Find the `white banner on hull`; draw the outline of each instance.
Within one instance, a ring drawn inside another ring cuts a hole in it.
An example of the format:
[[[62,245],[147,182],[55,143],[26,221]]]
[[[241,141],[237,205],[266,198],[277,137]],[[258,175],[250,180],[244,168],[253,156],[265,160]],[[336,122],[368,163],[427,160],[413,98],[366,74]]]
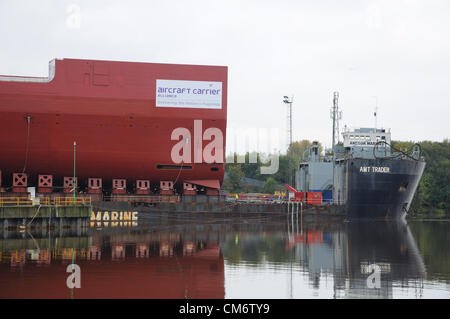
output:
[[[213,109],[222,109],[222,82],[198,81],[170,80],[156,79],[156,107],[167,107],[190,108]]]

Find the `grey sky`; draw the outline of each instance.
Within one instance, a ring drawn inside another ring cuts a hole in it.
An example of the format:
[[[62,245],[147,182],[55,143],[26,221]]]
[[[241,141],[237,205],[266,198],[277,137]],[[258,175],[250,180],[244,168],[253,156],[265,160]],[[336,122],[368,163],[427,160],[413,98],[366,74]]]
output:
[[[339,92],[343,118],[341,126],[373,126],[374,95],[378,97],[379,111],[378,125],[392,128],[393,139],[408,140],[441,140],[449,137],[450,99],[450,2],[446,0],[334,1],[192,1],[40,1],[0,0],[0,74],[46,76],[48,72],[48,61],[54,58],[78,58],[190,64],[225,65],[229,67],[228,103],[228,126],[239,127],[248,126],[280,129],[284,134],[286,123],[286,109],[282,102],[282,95],[294,95],[294,139],[317,139],[327,146],[331,145],[331,122],[328,116],[334,90]],[[79,29],[71,24],[72,4],[78,5],[81,10]]]

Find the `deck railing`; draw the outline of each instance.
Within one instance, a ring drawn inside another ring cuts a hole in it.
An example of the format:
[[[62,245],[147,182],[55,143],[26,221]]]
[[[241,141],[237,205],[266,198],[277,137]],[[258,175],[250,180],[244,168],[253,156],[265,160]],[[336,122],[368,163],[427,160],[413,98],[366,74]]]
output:
[[[84,197],[76,197],[75,199],[72,197],[37,197],[33,199],[26,197],[0,197],[0,207],[29,207],[41,205],[42,206],[52,206],[56,207],[67,206],[91,206],[92,201],[90,197]]]
[[[32,207],[34,202],[26,197],[0,197],[0,207]]]

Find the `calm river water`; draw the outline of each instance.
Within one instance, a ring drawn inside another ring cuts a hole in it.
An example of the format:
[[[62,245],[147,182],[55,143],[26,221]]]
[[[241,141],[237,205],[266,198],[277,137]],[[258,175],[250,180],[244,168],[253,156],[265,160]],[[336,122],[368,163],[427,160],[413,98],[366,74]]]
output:
[[[0,230],[0,298],[263,298],[450,298],[450,221],[410,221],[406,223],[370,222],[309,222],[288,218],[284,215],[263,216],[257,215],[246,218],[217,218],[188,214],[156,214],[145,217],[141,215],[136,223],[93,223],[88,227],[51,230],[39,229],[29,232]],[[80,288],[69,289],[65,283],[69,274],[66,270],[73,260],[80,268]]]

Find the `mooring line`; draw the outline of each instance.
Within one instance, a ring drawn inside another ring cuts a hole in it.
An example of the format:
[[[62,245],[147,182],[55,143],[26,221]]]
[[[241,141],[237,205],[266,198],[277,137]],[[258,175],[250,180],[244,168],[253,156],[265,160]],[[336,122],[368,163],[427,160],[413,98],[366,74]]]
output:
[[[27,227],[29,227],[31,223],[32,223],[34,219],[37,215],[38,214],[40,209],[42,205],[40,204],[35,214],[31,220],[27,225]]]

